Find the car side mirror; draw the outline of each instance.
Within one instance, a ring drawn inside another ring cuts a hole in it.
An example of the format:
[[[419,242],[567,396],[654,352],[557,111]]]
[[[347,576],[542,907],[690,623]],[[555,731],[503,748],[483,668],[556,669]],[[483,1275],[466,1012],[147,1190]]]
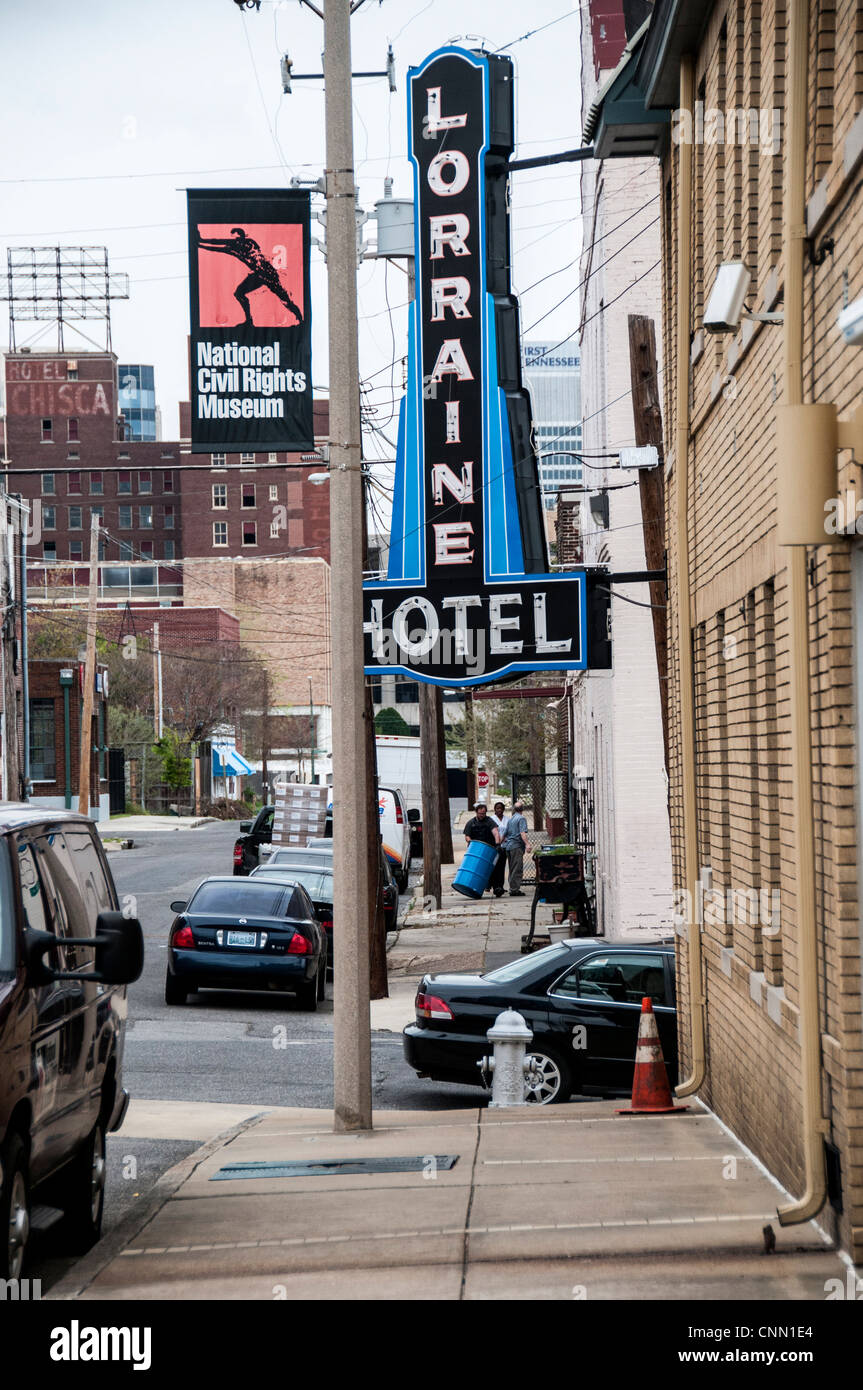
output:
[[[421,819],[421,811],[415,807],[408,810],[408,822],[412,824],[420,823]]]
[[[175,900],[170,903],[170,910],[177,914],[182,913],[188,905],[187,901],[183,900]]]
[[[239,832],[242,834],[246,834],[251,833],[253,822],[249,821],[241,821],[239,827]]]
[[[115,910],[98,913],[95,936],[82,938],[60,938],[51,933],[27,928],[25,932],[25,953],[28,983],[32,985],[42,985],[54,980],[71,979],[110,984],[128,984],[138,979],[143,971],[144,953],[143,935],[140,921]],[[49,952],[72,944],[95,951],[95,969],[89,972],[56,971],[44,960]]]

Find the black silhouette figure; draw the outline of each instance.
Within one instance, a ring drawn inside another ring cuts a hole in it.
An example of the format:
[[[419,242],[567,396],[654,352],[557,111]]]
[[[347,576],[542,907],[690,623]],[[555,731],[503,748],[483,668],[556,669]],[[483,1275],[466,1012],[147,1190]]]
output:
[[[257,242],[248,236],[242,228],[234,227],[230,238],[204,238],[198,235],[198,245],[202,248],[234,256],[248,266],[251,272],[235,289],[234,296],[242,307],[246,326],[254,326],[248,296],[252,292],[264,288],[268,289],[295,315],[298,325],[303,322],[302,314],[284,287],[275,268],[262,252]]]

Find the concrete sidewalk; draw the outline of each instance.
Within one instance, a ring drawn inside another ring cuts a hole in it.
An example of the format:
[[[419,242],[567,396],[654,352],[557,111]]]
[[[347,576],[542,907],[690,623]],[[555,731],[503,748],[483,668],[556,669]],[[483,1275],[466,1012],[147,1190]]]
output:
[[[184,817],[165,815],[129,815],[116,817],[97,824],[96,828],[103,839],[126,838],[136,833],[163,831],[192,830],[208,824],[220,823],[216,817]]]
[[[329,1111],[283,1110],[249,1120],[185,1160],[161,1180],[152,1196],[82,1261],[49,1295],[55,1299],[189,1300],[204,1299],[515,1299],[824,1300],[826,1279],[845,1279],[845,1268],[813,1224],[783,1231],[774,1216],[783,1194],[711,1114],[698,1107],[674,1117],[619,1117],[612,1102],[587,1102],[560,1107],[442,1112],[379,1112],[372,1133],[334,1135]],[[411,1157],[420,1163],[416,1171],[219,1179],[227,1164]],[[765,1254],[763,1227],[775,1232],[775,1254]],[[444,1154],[457,1157],[451,1170],[439,1165]]]

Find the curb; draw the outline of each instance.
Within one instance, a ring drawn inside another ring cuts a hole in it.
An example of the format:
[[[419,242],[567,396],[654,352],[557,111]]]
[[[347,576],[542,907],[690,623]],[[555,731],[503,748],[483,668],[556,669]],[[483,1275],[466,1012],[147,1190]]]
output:
[[[46,1293],[44,1301],[68,1301],[79,1297],[135,1237],[142,1231],[202,1163],[221,1147],[227,1145],[270,1112],[264,1109],[257,1114],[214,1137],[162,1174],[151,1191],[140,1198],[111,1231],[85,1255]]]

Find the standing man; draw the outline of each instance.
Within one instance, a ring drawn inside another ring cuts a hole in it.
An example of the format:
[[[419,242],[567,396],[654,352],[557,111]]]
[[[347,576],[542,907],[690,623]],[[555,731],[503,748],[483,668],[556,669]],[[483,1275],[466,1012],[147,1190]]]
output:
[[[479,841],[497,848],[500,844],[500,837],[496,823],[488,814],[486,802],[477,802],[474,807],[475,815],[464,827],[464,835],[469,845],[473,841]]]
[[[525,896],[521,889],[524,853],[529,849],[527,834],[527,821],[523,814],[524,804],[520,799],[514,803],[513,812],[508,821],[504,843],[509,865],[509,888],[510,896]]]
[[[496,897],[502,896],[504,892],[504,878],[507,861],[507,856],[503,846],[509,819],[505,813],[505,804],[501,801],[494,803],[494,810],[491,818],[497,826],[500,842],[500,847],[489,885]]]

